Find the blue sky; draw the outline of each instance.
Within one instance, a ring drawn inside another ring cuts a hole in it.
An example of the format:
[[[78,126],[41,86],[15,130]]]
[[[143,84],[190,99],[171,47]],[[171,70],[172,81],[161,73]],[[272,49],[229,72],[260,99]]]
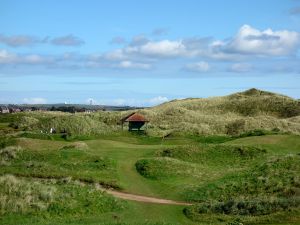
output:
[[[130,105],[147,106],[154,105],[176,98],[220,96],[254,87],[288,95],[300,99],[300,0],[186,0],[170,1],[112,0],[108,1],[34,0],[21,1],[11,0],[0,0],[0,103],[89,103],[92,98],[94,104]]]

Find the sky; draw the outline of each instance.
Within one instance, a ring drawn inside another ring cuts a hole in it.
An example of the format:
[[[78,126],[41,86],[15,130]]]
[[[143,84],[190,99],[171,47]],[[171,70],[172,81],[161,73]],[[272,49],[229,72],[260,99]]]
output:
[[[0,103],[34,104],[47,103],[93,104],[143,106],[152,106],[174,99],[193,97],[202,97],[221,96],[252,88],[256,88],[283,94],[300,99],[300,0],[166,0],[162,1],[154,0],[42,0],[0,0]]]

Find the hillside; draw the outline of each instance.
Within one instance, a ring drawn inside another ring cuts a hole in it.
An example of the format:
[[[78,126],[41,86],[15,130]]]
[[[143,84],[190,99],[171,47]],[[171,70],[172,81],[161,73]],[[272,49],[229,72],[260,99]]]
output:
[[[147,131],[140,133],[121,131],[120,119],[133,111],[105,111],[90,113],[70,113],[47,111],[23,112],[0,115],[0,224],[49,224],[150,225],[204,225],[209,224],[224,225],[273,224],[271,225],[299,224],[300,196],[300,136],[299,102],[289,97],[254,89],[250,90],[222,97],[175,100],[152,108],[137,110],[150,120]],[[55,128],[56,133],[49,133],[50,128]]]
[[[300,102],[286,96],[254,89],[249,90],[222,97],[202,98],[175,100],[143,111],[149,118],[153,129],[165,130],[171,132],[180,132],[184,131],[190,133],[203,135],[212,134],[227,134],[229,130],[225,127],[234,126],[234,123],[240,123],[239,132],[243,132],[256,129],[274,130],[274,129],[286,132],[300,133]]]
[[[151,136],[158,136],[190,134],[195,135],[238,135],[241,133],[259,129],[263,130],[281,132],[287,132],[296,134],[300,134],[300,105],[299,101],[286,96],[254,89],[249,90],[222,97],[200,98],[194,98],[179,100],[175,100],[150,108],[135,110],[145,115],[150,121],[147,131],[147,134]],[[33,131],[41,131],[48,132],[52,126],[58,131],[66,130],[70,135],[95,135],[120,131],[120,119],[133,111],[114,112],[97,112],[90,114],[79,113],[73,114],[57,112],[29,112],[12,115],[13,119],[11,126],[22,130]]]

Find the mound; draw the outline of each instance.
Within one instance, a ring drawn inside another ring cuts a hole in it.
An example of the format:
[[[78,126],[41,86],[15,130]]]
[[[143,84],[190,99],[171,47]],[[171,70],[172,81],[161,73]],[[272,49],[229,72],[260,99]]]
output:
[[[259,90],[255,89],[251,89],[247,91],[223,97],[185,99],[173,101],[145,110],[144,111],[147,117],[150,121],[149,127],[161,133],[168,131],[172,133],[191,133],[199,135],[226,134],[233,135],[237,135],[243,132],[259,129],[271,130],[276,129],[287,132],[300,133],[300,125],[298,120],[291,119],[300,115],[300,103],[296,100],[285,96]],[[233,126],[239,121],[240,127]],[[228,127],[231,127],[230,133]]]
[[[168,179],[176,177],[194,176],[198,176],[201,174],[197,167],[193,166],[192,164],[188,163],[176,159],[168,158],[164,158],[159,157],[155,158],[143,159],[137,161],[135,165],[138,172],[143,176],[147,178],[159,180],[162,179]]]
[[[246,160],[249,160],[264,156],[267,151],[263,148],[250,146],[225,145],[208,145],[210,146],[204,145],[185,145],[183,146],[171,147],[165,148],[162,150],[157,152],[157,155],[164,157],[169,157],[178,159],[189,162],[201,164],[216,164],[220,166],[229,166],[229,167],[233,164],[240,164],[238,163],[244,164]]]
[[[193,187],[186,191],[186,197],[192,201],[198,201],[199,203],[193,206],[185,208],[184,213],[190,218],[194,220],[200,220],[202,214],[209,213],[214,213],[234,215],[246,215],[257,216],[266,215],[283,211],[289,211],[292,209],[299,209],[300,205],[300,184],[299,182],[300,158],[297,154],[284,157],[278,157],[273,159],[254,168],[254,169],[243,174],[238,174],[225,177],[217,181],[198,187]]]

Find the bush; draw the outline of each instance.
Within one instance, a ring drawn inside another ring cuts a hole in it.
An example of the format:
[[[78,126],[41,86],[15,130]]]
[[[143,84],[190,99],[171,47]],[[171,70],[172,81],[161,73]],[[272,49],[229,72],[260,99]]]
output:
[[[300,198],[294,198],[282,199],[279,198],[275,199],[264,199],[242,200],[230,200],[223,202],[219,202],[203,203],[188,207],[184,211],[187,216],[192,217],[193,214],[197,214],[210,213],[215,213],[231,215],[248,215],[255,216],[266,215],[278,212],[279,211],[287,211],[292,208],[296,208],[300,206]]]
[[[239,137],[246,137],[257,136],[261,136],[266,135],[272,133],[264,130],[259,129],[255,129],[255,130],[248,131],[240,134]]]
[[[0,149],[4,148],[8,146],[14,145],[16,144],[16,140],[11,138],[4,137],[0,137]]]
[[[233,136],[233,135],[237,135],[242,132],[245,128],[245,120],[240,119],[242,120],[237,120],[229,123],[225,126],[226,130],[226,134]]]
[[[21,149],[21,147],[19,146],[8,146],[8,147],[1,149],[0,150],[0,165],[8,165],[10,161],[17,158],[17,154]]]

